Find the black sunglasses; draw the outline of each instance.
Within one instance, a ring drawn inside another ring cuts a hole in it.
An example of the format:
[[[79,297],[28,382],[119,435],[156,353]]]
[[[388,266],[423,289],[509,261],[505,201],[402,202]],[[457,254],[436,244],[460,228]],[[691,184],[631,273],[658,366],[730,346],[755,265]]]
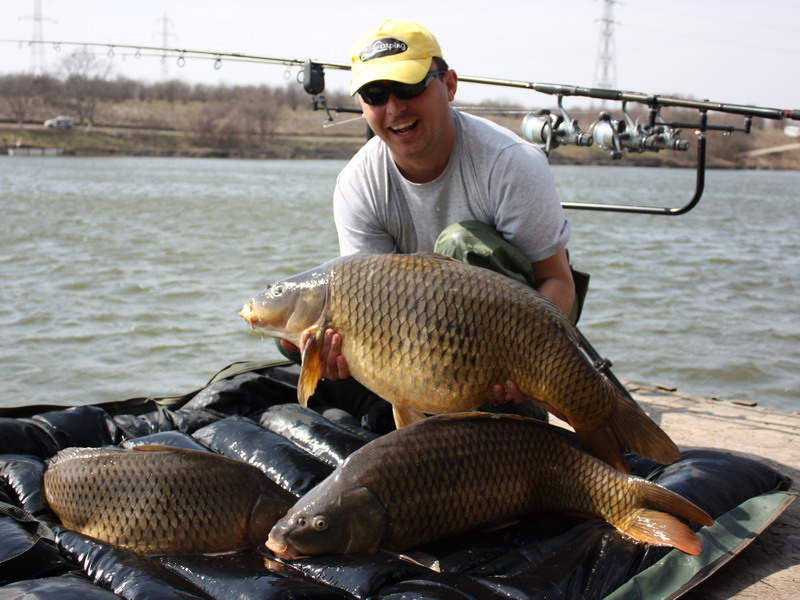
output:
[[[377,83],[366,84],[359,89],[358,93],[366,104],[373,106],[380,106],[387,103],[390,93],[394,94],[397,99],[404,100],[408,100],[418,96],[427,89],[427,88],[434,79],[447,73],[445,70],[430,71],[422,81],[412,84],[407,84],[395,82],[388,85]]]

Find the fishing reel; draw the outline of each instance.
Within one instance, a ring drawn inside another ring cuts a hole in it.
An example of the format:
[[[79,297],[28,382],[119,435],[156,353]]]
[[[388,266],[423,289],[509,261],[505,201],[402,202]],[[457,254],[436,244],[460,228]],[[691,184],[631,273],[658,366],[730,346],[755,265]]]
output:
[[[689,150],[689,141],[680,138],[680,131],[661,121],[657,109],[651,109],[650,123],[646,125],[636,122],[627,111],[627,102],[623,101],[622,106],[623,119],[614,118],[606,111],[602,112],[592,124],[589,129],[597,145],[609,153],[613,159],[620,159],[623,154],[623,148],[631,152],[658,151],[664,149],[684,151]]]
[[[593,136],[581,130],[576,119],[572,119],[562,105],[562,96],[558,95],[558,106],[560,114],[556,115],[551,113],[549,109],[543,109],[534,114],[528,114],[523,119],[521,128],[523,138],[541,147],[547,155],[555,148],[562,144],[569,144],[587,147],[593,145]]]

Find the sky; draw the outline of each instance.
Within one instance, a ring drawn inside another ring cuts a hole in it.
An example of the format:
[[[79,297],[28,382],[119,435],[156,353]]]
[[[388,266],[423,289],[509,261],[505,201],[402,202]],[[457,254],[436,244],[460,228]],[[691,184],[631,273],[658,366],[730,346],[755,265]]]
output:
[[[224,0],[139,0],[135,3],[110,0],[37,0],[41,8],[41,30],[44,41],[163,46],[213,52],[226,52],[302,60],[308,58],[335,63],[348,63],[350,46],[363,32],[387,18],[403,18],[419,22],[435,34],[451,67],[462,75],[593,87],[601,78],[599,59],[605,0],[489,0],[462,0],[458,3],[407,0],[402,3],[303,0],[299,2]],[[613,3],[613,88],[637,92],[690,97],[734,104],[748,104],[785,109],[800,109],[800,3],[795,0],[628,0]],[[155,82],[167,77],[192,83],[283,86],[297,79],[299,68],[260,64],[224,62],[215,70],[213,61],[188,58],[181,68],[176,58],[136,57],[118,50],[109,58],[107,48],[92,49],[110,68],[110,75]],[[84,47],[46,44],[42,57],[33,55],[30,44],[0,41],[0,74],[28,72],[43,59],[46,70],[55,71],[69,53]],[[532,91],[464,83],[460,84],[455,103],[512,102],[531,108],[553,105],[552,98]],[[0,40],[35,40],[35,0],[0,0]],[[348,72],[326,70],[327,90],[345,91],[348,86]]]

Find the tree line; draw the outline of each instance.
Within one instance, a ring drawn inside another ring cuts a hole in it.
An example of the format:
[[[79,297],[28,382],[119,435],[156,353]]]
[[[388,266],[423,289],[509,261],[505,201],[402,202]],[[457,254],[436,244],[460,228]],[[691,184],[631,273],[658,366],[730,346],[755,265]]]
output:
[[[78,125],[89,128],[98,123],[98,107],[127,103],[203,104],[206,110],[195,111],[190,129],[207,129],[213,121],[245,121],[249,129],[262,139],[270,134],[280,107],[288,106],[293,110],[308,103],[309,97],[297,83],[289,83],[284,89],[266,85],[238,86],[191,84],[176,79],[151,83],[120,77],[110,78],[110,67],[91,53],[75,52],[62,61],[58,75],[9,74],[0,76],[0,92],[6,113],[19,125],[32,122],[41,122],[46,115],[65,114],[73,117]],[[330,101],[345,105],[353,101],[344,93],[327,94]],[[152,123],[146,125],[168,128],[175,125],[166,122]],[[229,126],[230,131],[242,128]]]
[[[285,109],[293,110],[309,104],[309,96],[298,83],[292,82],[281,88],[264,85],[238,86],[191,84],[176,79],[151,83],[120,77],[110,78],[110,63],[89,52],[78,51],[64,57],[56,75],[9,74],[0,76],[0,116],[20,124],[41,122],[58,114],[70,115],[82,128],[90,128],[97,124],[155,129],[172,129],[188,132],[194,144],[218,148],[257,148],[266,145]],[[732,156],[749,148],[752,136],[736,135],[715,142],[714,154]],[[326,92],[328,106],[353,106],[353,99],[344,92]],[[512,124],[508,119],[487,114],[490,118],[517,131],[519,118],[514,115]],[[714,122],[739,123],[739,118],[714,115]],[[644,117],[645,108],[631,109],[634,118]],[[685,119],[693,120],[698,117],[690,110]],[[757,119],[755,127],[763,126]],[[680,110],[672,118],[680,117]]]

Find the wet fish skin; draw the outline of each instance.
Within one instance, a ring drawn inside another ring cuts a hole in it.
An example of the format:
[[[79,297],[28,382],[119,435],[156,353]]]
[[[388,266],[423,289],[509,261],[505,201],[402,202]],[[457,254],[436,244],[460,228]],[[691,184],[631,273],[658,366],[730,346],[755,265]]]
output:
[[[305,345],[298,394],[301,405],[312,394],[320,375],[319,354],[325,329],[332,328],[342,336],[342,353],[354,378],[392,404],[398,428],[425,416],[474,409],[484,402],[493,386],[512,379],[522,391],[571,425],[590,452],[625,471],[624,451],[632,451],[662,463],[671,463],[681,455],[673,442],[632,400],[595,367],[581,347],[580,335],[561,310],[532,288],[500,274],[433,254],[397,255],[364,255],[345,256],[277,283],[245,303],[240,313],[257,331],[299,344],[304,330],[314,335]]]
[[[48,464],[44,474],[45,497],[50,507],[65,527],[110,544],[147,554],[179,554],[224,552],[262,545],[272,526],[296,500],[295,496],[284,490],[251,465],[209,452],[153,446],[129,450],[117,448],[69,448],[58,453]]]
[[[523,515],[541,511],[596,514],[630,538],[642,542],[675,547],[689,554],[700,554],[702,542],[678,516],[709,526],[714,520],[691,502],[659,485],[618,471],[584,451],[571,432],[542,422],[516,416],[481,413],[465,413],[433,416],[374,440],[351,455],[338,469],[301,499],[271,531],[266,546],[281,558],[290,559],[305,555],[374,552],[381,548],[401,551],[462,532],[506,524]]]

